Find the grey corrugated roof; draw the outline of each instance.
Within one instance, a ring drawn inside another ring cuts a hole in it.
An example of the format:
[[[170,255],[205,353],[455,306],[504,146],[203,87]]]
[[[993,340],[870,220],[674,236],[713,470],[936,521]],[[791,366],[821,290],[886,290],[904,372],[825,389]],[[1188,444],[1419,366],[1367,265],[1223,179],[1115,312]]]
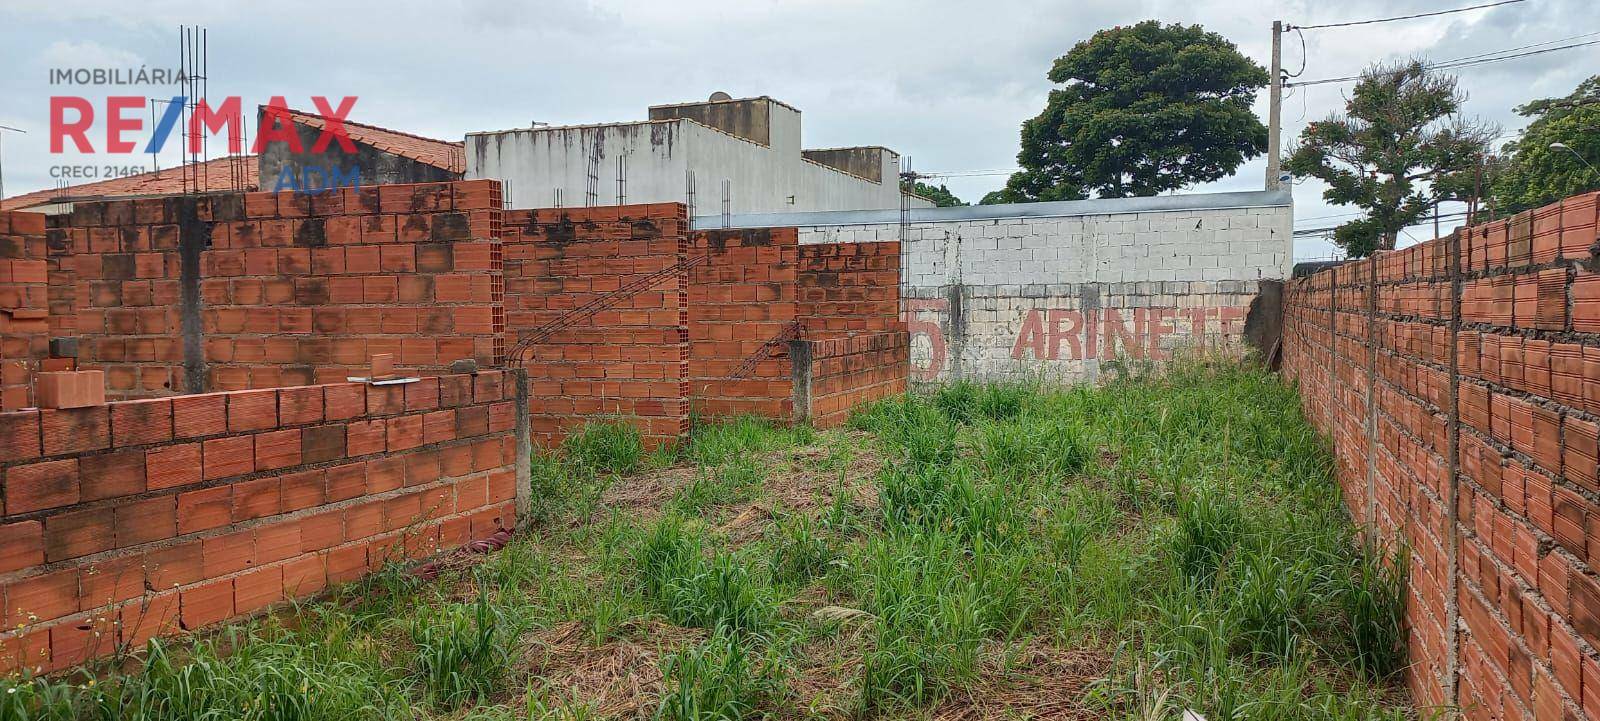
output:
[[[1059,217],[1148,212],[1291,206],[1293,194],[1288,190],[1196,194],[1109,199],[965,206],[938,208],[917,208],[908,210],[907,221],[917,223],[1032,217]],[[876,210],[800,212],[731,215],[727,227],[734,228],[831,226],[900,223],[902,213],[897,209]],[[719,215],[697,215],[694,227],[707,229],[723,227],[723,217]]]

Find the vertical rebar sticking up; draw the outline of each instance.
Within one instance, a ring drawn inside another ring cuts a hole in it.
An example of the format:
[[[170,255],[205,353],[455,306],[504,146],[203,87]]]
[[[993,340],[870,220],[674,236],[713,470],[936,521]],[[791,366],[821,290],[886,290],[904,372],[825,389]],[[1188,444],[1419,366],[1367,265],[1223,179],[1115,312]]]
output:
[[[184,102],[180,112],[182,146],[180,150],[183,193],[196,193],[208,188],[207,168],[203,165],[208,153],[205,134],[192,127],[195,115],[208,90],[208,30],[198,26],[180,26],[180,72],[183,77]]]
[[[600,130],[596,128],[594,141],[591,147],[588,162],[588,169],[585,203],[586,207],[593,207],[598,204],[599,163],[601,151]]]
[[[563,208],[563,188],[555,187],[553,193],[553,208]]]
[[[502,205],[502,210],[510,210],[514,208],[514,185],[512,180],[508,179],[501,180],[503,192]]]
[[[731,227],[731,179],[724,179],[722,183],[722,227],[725,229]]]
[[[909,193],[901,186],[900,193],[899,232],[898,237],[903,250],[908,241],[909,209]],[[900,178],[913,177],[910,168],[910,156],[901,157]]]
[[[153,98],[149,98],[150,118],[150,126],[152,129],[156,128],[157,118],[156,107],[159,101]],[[155,175],[159,177],[159,158],[157,153],[152,146],[151,151],[152,170]]]
[[[695,174],[692,169],[686,169],[686,198],[687,214],[690,230],[694,229],[696,210],[696,189]]]
[[[626,154],[622,153],[617,156],[616,181],[617,186],[616,205],[621,206],[626,204],[626,176],[627,172],[626,161]]]

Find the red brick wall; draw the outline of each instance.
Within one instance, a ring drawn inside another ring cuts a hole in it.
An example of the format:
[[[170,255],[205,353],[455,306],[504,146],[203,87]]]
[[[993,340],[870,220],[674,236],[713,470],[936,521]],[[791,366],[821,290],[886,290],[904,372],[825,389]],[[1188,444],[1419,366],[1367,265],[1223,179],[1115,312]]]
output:
[[[799,246],[799,313],[804,318],[808,337],[822,337],[842,332],[903,330],[905,326],[899,318],[900,246],[898,241],[883,242],[808,244]]]
[[[687,378],[689,361],[686,254],[686,208],[679,203],[631,206],[507,211],[505,281],[509,348],[521,337],[588,303],[614,301],[591,315],[575,318],[515,360],[529,372],[532,434],[535,444],[551,445],[588,419],[618,418],[636,424],[651,445],[680,439],[688,430]],[[618,290],[653,273],[677,268],[635,294],[618,294]]]
[[[498,287],[500,212],[499,186],[491,180],[452,183],[378,186],[316,195],[250,193],[78,203],[63,231],[71,247],[70,280],[74,288],[72,329],[80,336],[79,367],[105,369],[109,393],[117,397],[150,397],[196,390],[186,379],[185,362],[203,361],[204,389],[227,390],[338,381],[363,369],[373,353],[392,353],[401,367],[437,369],[458,358],[476,358],[483,366],[496,363],[503,334],[503,309]],[[200,359],[185,354],[184,308],[199,307]],[[186,270],[184,242],[196,248],[199,258]],[[186,276],[198,284],[192,304],[184,294]]]
[[[1285,298],[1284,373],[1298,383],[1308,419],[1333,439],[1338,478],[1354,516],[1383,537],[1406,539],[1412,559],[1407,617],[1413,666],[1409,679],[1420,707],[1458,704],[1473,718],[1600,718],[1600,480],[1600,274],[1592,270],[1597,194],[1587,194],[1501,221],[1462,229],[1453,235],[1290,282]]]
[[[4,487],[0,526],[0,675],[25,668],[62,669],[125,646],[138,647],[147,637],[206,626],[359,577],[390,559],[417,557],[488,535],[514,522],[515,396],[510,377],[498,372],[428,378],[406,385],[372,386],[351,383],[205,394],[123,402],[71,410],[0,412],[0,471]]]
[[[816,428],[828,428],[842,424],[856,406],[906,391],[909,368],[909,335],[903,330],[872,333],[862,333],[844,337],[803,341],[809,348],[809,419]]]
[[[691,238],[691,256],[703,256],[707,259],[691,270],[689,290],[690,388],[692,408],[697,415],[711,417],[751,414],[786,420],[793,416],[793,385],[787,342],[798,316],[796,278],[799,251],[797,230],[793,228],[696,231]],[[764,353],[766,357],[735,378],[749,360]]]
[[[47,256],[44,216],[36,213],[0,212],[0,411],[31,406],[31,380],[41,360],[48,357],[49,323],[48,317]]]

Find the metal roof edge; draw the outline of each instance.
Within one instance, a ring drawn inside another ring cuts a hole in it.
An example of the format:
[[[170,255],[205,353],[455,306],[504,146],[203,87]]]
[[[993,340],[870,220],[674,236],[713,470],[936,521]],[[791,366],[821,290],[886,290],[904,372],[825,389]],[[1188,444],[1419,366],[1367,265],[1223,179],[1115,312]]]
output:
[[[915,223],[1038,217],[1065,217],[1146,212],[1163,212],[1262,207],[1286,207],[1292,205],[1292,193],[1286,190],[1192,194],[1169,196],[964,206],[937,208],[914,208],[907,211],[907,221]],[[835,226],[840,225],[896,224],[901,221],[901,211],[897,209],[828,211],[731,215],[727,228]],[[722,227],[722,215],[700,215],[695,218],[697,228],[713,229]]]

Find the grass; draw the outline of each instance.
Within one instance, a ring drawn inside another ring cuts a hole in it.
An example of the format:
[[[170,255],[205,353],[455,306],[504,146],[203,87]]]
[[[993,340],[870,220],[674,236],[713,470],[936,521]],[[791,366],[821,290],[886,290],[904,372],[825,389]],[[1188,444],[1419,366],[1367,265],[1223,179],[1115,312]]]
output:
[[[156,644],[100,677],[0,680],[0,719],[601,719],[1031,718],[1066,715],[1130,719],[1173,718],[1187,708],[1212,719],[1405,719],[1403,605],[1406,552],[1360,544],[1339,498],[1326,449],[1301,417],[1293,391],[1258,370],[1230,364],[1188,364],[1163,375],[1129,373],[1100,388],[959,384],[882,401],[855,414],[846,429],[821,433],[742,418],[698,426],[687,444],[651,453],[628,427],[598,422],[579,429],[560,450],[535,457],[533,526],[495,556],[425,583],[394,567],[285,617],[258,620],[188,644]]]

